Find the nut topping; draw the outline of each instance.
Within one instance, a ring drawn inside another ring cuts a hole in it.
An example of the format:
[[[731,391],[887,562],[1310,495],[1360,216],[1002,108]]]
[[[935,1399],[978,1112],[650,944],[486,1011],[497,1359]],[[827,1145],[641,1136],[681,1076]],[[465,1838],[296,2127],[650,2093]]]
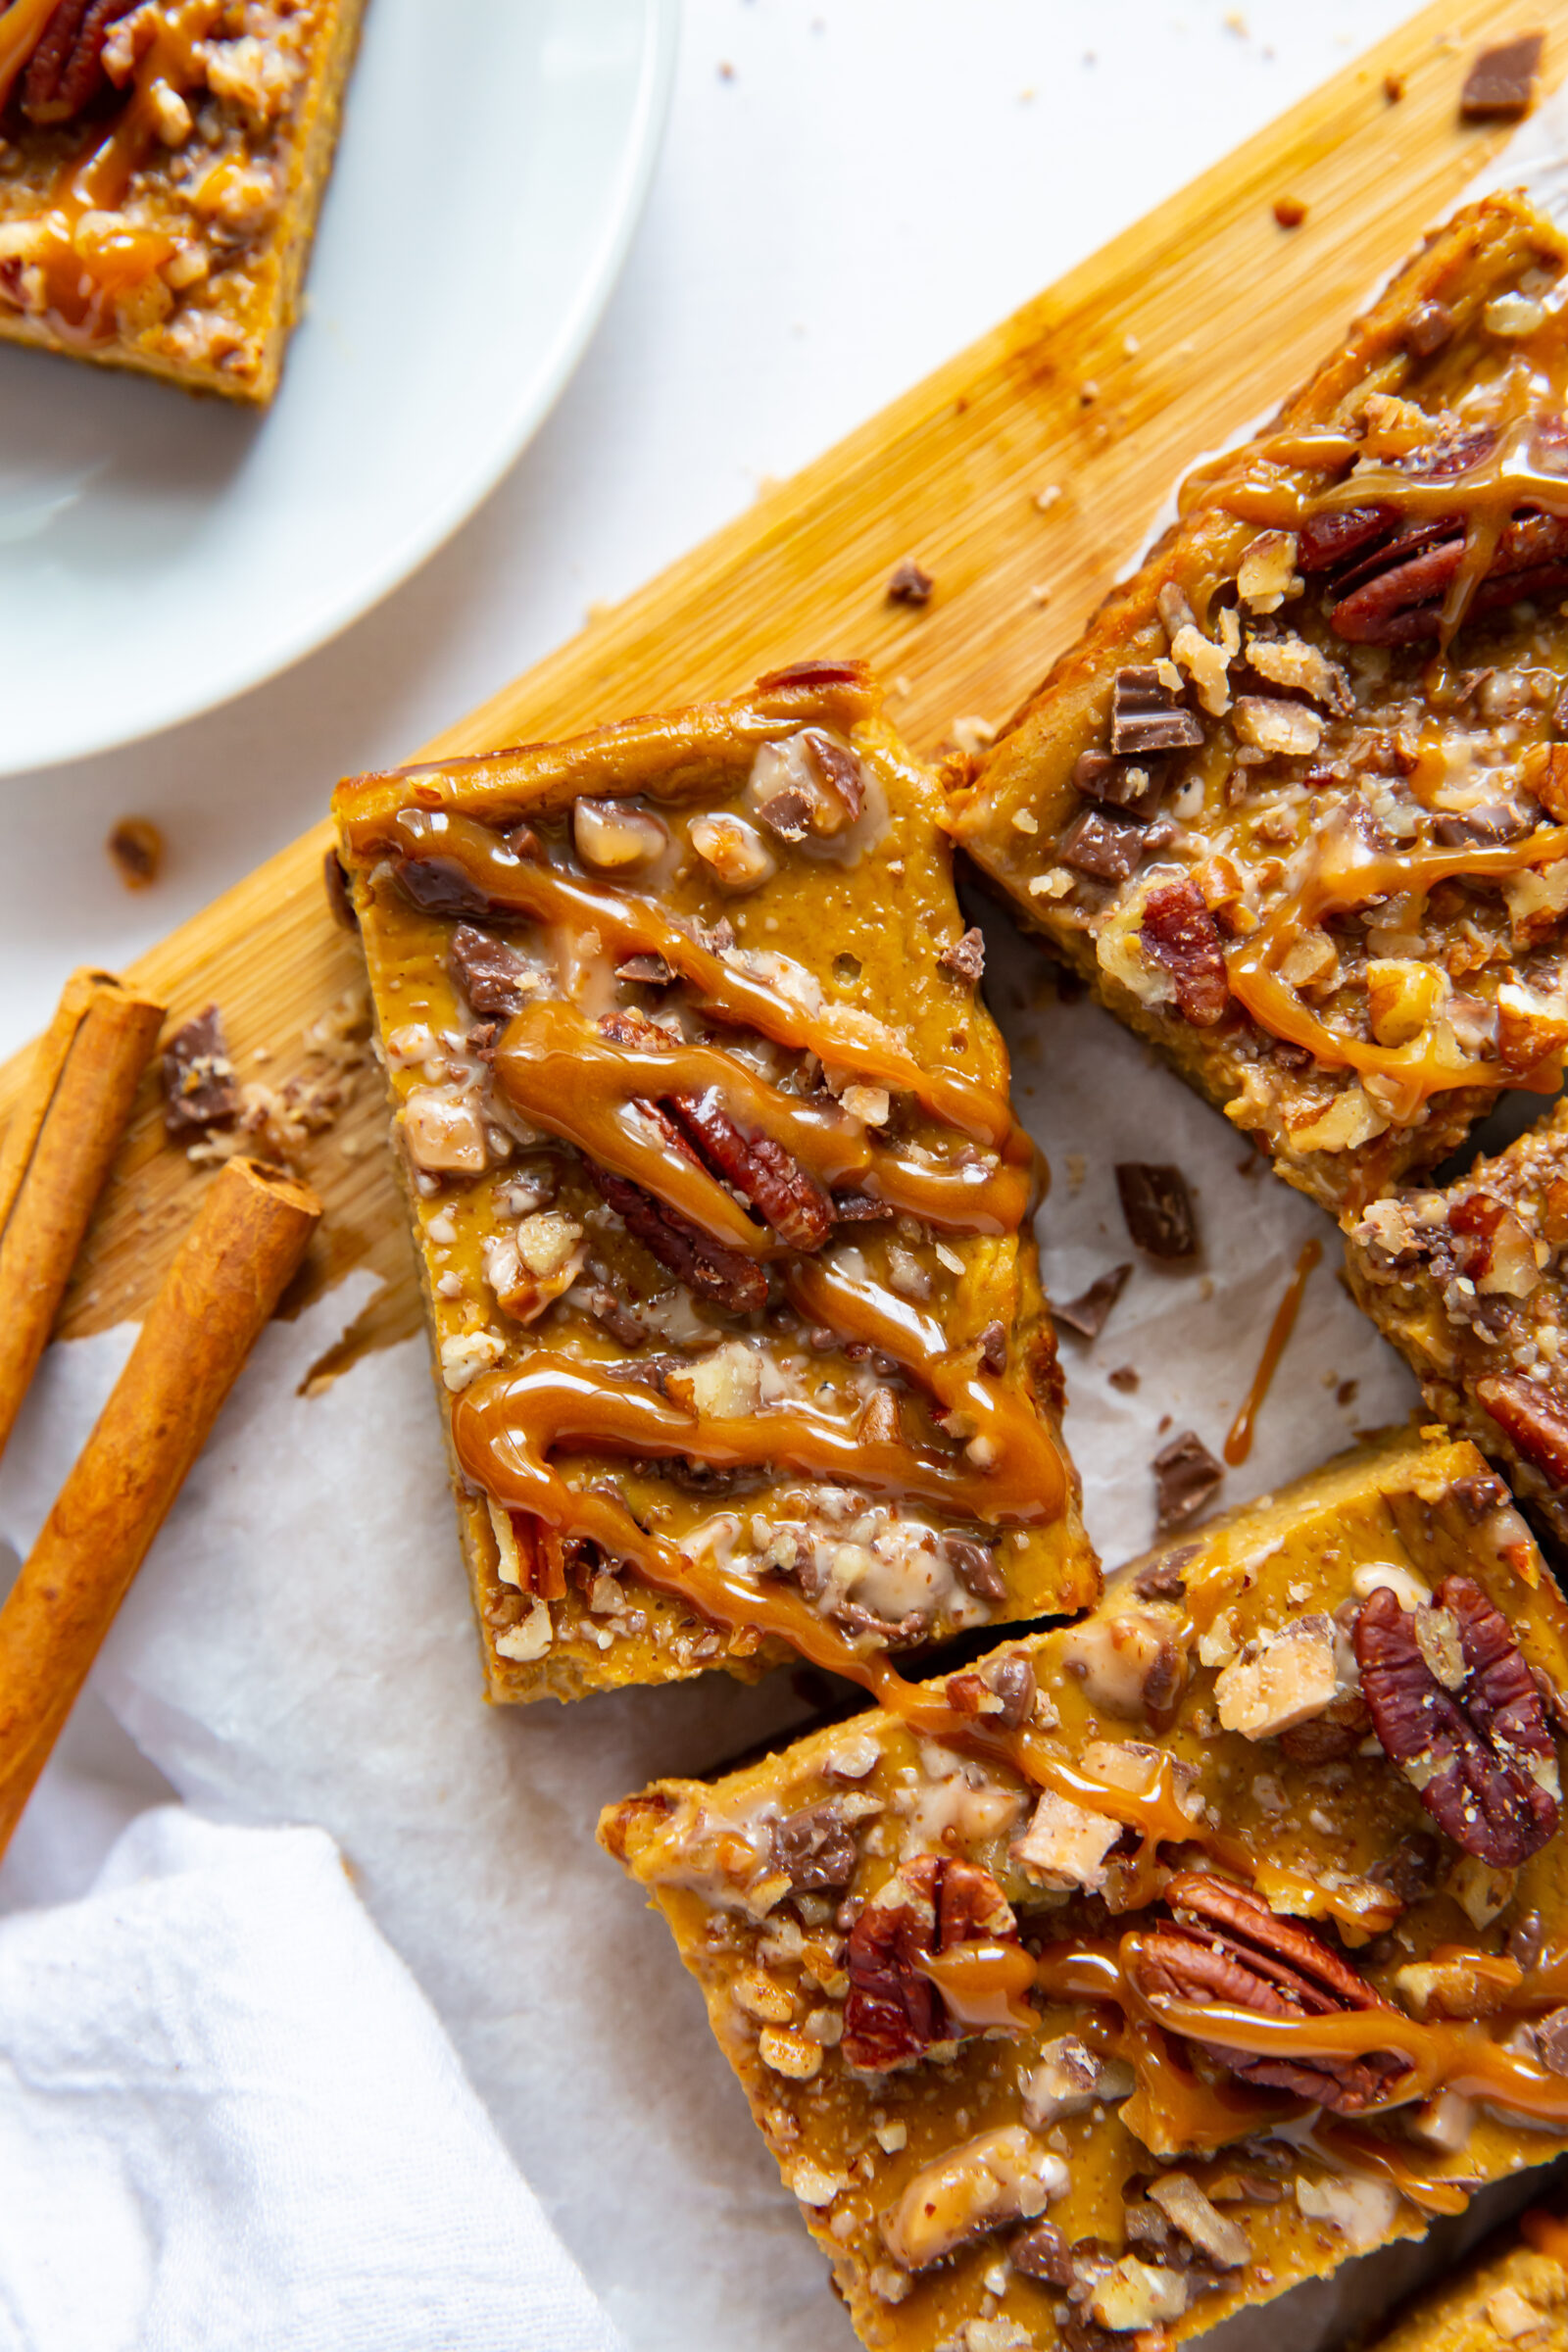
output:
[[[1556,1488],[1568,1487],[1568,1403],[1554,1387],[1513,1373],[1483,1378],[1476,1384],[1475,1396],[1521,1456]]]
[[[138,4],[138,0],[60,0],[43,28],[24,74],[21,95],[22,112],[32,123],[62,124],[79,115],[107,85],[102,57],[110,26]]]
[[[1173,1878],[1165,1890],[1173,1921],[1139,1937],[1132,1965],[1136,1983],[1146,1997],[1249,2010],[1266,2017],[1313,2016],[1390,2008],[1370,1986],[1315,1934],[1296,1921],[1276,1915],[1250,1890],[1209,1875],[1184,1871]],[[1404,2059],[1376,2052],[1353,2058],[1271,2057],[1238,2051],[1203,2036],[1206,2048],[1244,2082],[1290,2091],[1343,2114],[1355,2114],[1380,2097],[1408,2067]]]
[[[1140,937],[1146,956],[1165,970],[1173,982],[1178,1011],[1195,1026],[1209,1027],[1223,1019],[1230,1001],[1230,990],[1217,926],[1194,881],[1184,878],[1152,889],[1145,900]]]
[[[1556,1830],[1559,1808],[1556,1751],[1535,1684],[1506,1620],[1474,1581],[1450,1574],[1436,1591],[1436,1606],[1404,1611],[1393,1592],[1383,1587],[1367,1599],[1354,1622],[1353,1641],[1364,1692],[1380,1743],[1416,1788],[1428,1812],[1464,1851],[1496,1868],[1515,1868],[1542,1847]],[[1438,1621],[1447,1615],[1454,1637]]]
[[[869,2071],[885,2071],[919,2057],[935,2043],[961,2038],[964,2029],[952,2020],[933,1983],[918,1970],[918,1959],[971,1939],[1017,1942],[1015,1918],[995,1880],[976,1864],[926,1854],[904,1866],[878,1900],[865,1904],[850,1932],[844,1956],[851,1986],[845,2002],[842,2049],[849,2064]]]
[[[656,862],[667,845],[669,836],[663,821],[624,801],[580,799],[571,807],[572,842],[580,858],[594,873],[620,874],[635,872]]]

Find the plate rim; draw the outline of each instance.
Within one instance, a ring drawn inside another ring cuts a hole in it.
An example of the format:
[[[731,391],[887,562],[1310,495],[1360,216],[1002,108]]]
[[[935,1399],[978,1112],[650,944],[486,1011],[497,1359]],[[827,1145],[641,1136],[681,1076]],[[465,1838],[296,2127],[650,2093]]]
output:
[[[541,430],[580,365],[617,285],[646,207],[670,110],[679,46],[681,0],[638,0],[641,50],[625,143],[619,160],[620,197],[601,231],[593,261],[551,339],[553,356],[514,418],[459,495],[435,508],[422,528],[401,533],[384,559],[322,615],[273,640],[258,661],[242,660],[162,717],[83,731],[53,749],[10,758],[0,737],[0,781],[44,773],[156,739],[236,702],[337,640],[423,567],[475,514]]]

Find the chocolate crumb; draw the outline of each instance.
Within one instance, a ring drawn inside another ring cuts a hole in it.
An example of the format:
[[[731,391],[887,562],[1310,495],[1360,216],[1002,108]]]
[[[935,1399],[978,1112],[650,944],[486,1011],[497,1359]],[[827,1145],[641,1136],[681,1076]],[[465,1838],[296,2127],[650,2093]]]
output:
[[[1390,105],[1398,103],[1403,99],[1405,92],[1405,83],[1402,75],[1392,72],[1384,75],[1383,82],[1384,96]]]
[[[211,1004],[187,1022],[169,1040],[162,1056],[162,1078],[165,1097],[165,1128],[171,1138],[180,1140],[232,1126],[241,1106],[217,1005]]]
[[[885,1220],[893,1214],[889,1204],[872,1196],[853,1191],[843,1191],[833,1195],[833,1208],[835,1221],[856,1223]]]
[[[151,886],[158,878],[165,851],[165,840],[160,828],[149,819],[128,817],[120,821],[111,832],[106,846],[126,889],[139,890]]]
[[[1117,670],[1112,685],[1110,753],[1118,757],[1199,748],[1203,740],[1201,725],[1194,713],[1182,706],[1160,683],[1153,666],[1129,666]]]
[[[1112,1369],[1107,1376],[1108,1385],[1119,1392],[1128,1394],[1135,1393],[1140,1385],[1140,1374],[1133,1365],[1124,1365]]]
[[[1522,118],[1531,108],[1544,41],[1544,33],[1534,30],[1481,51],[1472,64],[1461,92],[1460,113],[1465,120],[1512,121]]]
[[[1184,1570],[1200,1555],[1201,1546],[1190,1544],[1165,1552],[1147,1562],[1134,1578],[1133,1591],[1138,1597],[1146,1599],[1163,1598],[1182,1599],[1187,1592]]]
[[[1293,196],[1282,196],[1274,201],[1272,209],[1274,218],[1278,225],[1286,229],[1293,229],[1300,225],[1307,214],[1307,208],[1304,202]]]
[[[792,844],[802,841],[809,829],[811,805],[806,793],[798,787],[785,786],[758,808],[759,820],[778,838]]]
[[[1415,359],[1431,358],[1452,338],[1456,324],[1453,315],[1446,305],[1437,300],[1427,300],[1415,307],[1400,336],[1405,349]]]
[[[336,850],[330,847],[323,857],[323,885],[330,912],[339,928],[356,935],[359,929],[358,917],[350,892],[348,874]]]
[[[1054,1319],[1092,1342],[1100,1336],[1133,1269],[1129,1261],[1099,1275],[1077,1298],[1054,1303]]]
[[[1152,816],[1163,793],[1169,761],[1165,756],[1147,755],[1138,760],[1128,757],[1119,758],[1090,749],[1080,755],[1074,766],[1072,780],[1076,788],[1087,798],[1109,805],[1145,822]]]
[[[1155,1456],[1152,1465],[1156,1485],[1157,1524],[1162,1529],[1183,1524],[1197,1515],[1214,1495],[1223,1480],[1225,1470],[1193,1430],[1179,1434]]]
[[[1061,839],[1057,862],[1096,879],[1120,882],[1130,877],[1141,861],[1148,844],[1145,829],[1136,819],[1115,815],[1094,805],[1084,808]]]
[[[985,947],[983,935],[978,927],[970,927],[962,936],[940,951],[937,959],[939,964],[967,982],[978,983],[984,972]]]
[[[896,567],[889,580],[886,593],[888,602],[922,607],[929,601],[934,584],[933,577],[912,558],[905,558]]]
[[[1115,1164],[1115,1175],[1124,1221],[1134,1245],[1159,1259],[1174,1260],[1196,1256],[1199,1247],[1195,1212],[1186,1180],[1177,1166],[1134,1162]]]
[[[998,1377],[1005,1371],[1007,1360],[1007,1334],[1001,1320],[994,1320],[986,1326],[981,1335],[981,1360],[985,1369]]]
[[[1342,1408],[1347,1408],[1352,1403],[1358,1392],[1358,1381],[1354,1378],[1343,1380],[1338,1384],[1335,1394],[1336,1403]]]

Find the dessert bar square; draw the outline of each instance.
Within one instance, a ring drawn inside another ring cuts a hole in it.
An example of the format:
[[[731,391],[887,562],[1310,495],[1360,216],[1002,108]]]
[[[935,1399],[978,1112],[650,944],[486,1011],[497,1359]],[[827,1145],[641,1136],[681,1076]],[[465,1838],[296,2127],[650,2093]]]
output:
[[[1099,1588],[1059,1430],[1060,1379],[1029,1224],[1040,1172],[1008,1106],[1005,1049],[976,994],[983,950],[956,906],[937,781],[900,747],[862,668],[809,662],[760,679],[749,695],[553,745],[344,782],[335,800],[408,1178],[491,1696],[523,1699],[682,1677],[713,1664],[751,1674],[796,1650],[851,1673],[881,1653],[981,1625],[1082,1607]]]
[[[1499,1154],[1479,1160],[1446,1190],[1406,1190],[1346,1217],[1348,1272],[1352,1294],[1420,1378],[1425,1403],[1454,1432],[1468,1437],[1503,1468],[1517,1494],[1561,1544],[1568,1548],[1568,1104],[1562,1104]]]
[[[1434,237],[1261,436],[1189,475],[1176,523],[1108,601],[957,792],[953,830],[1010,902],[1178,1071],[1267,1150],[1282,1176],[1337,1212],[1442,1159],[1504,1087],[1556,1091],[1568,1030],[1562,922],[1568,904],[1568,426],[1564,239],[1519,196],[1498,196],[1461,214]]]
[[[1568,2223],[1558,2211],[1537,2207],[1524,2214],[1516,2228],[1492,2239],[1474,2259],[1412,2303],[1367,2352],[1558,2352],[1568,2340]]]
[[[944,1683],[888,1687],[884,1705],[714,1783],[668,1780],[605,1812],[600,1837],[662,1911],[704,1992],[714,2033],[867,2344],[905,2352],[1154,2351],[1464,2204],[1480,2183],[1555,2154],[1568,2138],[1568,1897],[1558,1828],[1557,1716],[1568,1682],[1568,1614],[1504,1489],[1471,1446],[1425,1433],[1371,1446],[1119,1571],[1084,1621],[1008,1642]]]
[[[264,406],[276,388],[333,152],[365,0],[16,0],[0,13],[0,337],[166,378],[189,388]]]

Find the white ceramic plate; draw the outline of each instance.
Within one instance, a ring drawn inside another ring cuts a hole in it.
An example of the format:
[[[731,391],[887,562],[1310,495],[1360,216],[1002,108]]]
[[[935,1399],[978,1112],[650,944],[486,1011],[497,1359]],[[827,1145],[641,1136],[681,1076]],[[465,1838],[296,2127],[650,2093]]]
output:
[[[666,111],[679,0],[371,0],[309,279],[309,300],[272,411],[261,419],[155,383],[11,347],[0,350],[0,774],[45,766],[143,736],[215,706],[285,667],[360,615],[425,560],[484,497],[541,421],[571,371],[609,297],[644,199]]]

